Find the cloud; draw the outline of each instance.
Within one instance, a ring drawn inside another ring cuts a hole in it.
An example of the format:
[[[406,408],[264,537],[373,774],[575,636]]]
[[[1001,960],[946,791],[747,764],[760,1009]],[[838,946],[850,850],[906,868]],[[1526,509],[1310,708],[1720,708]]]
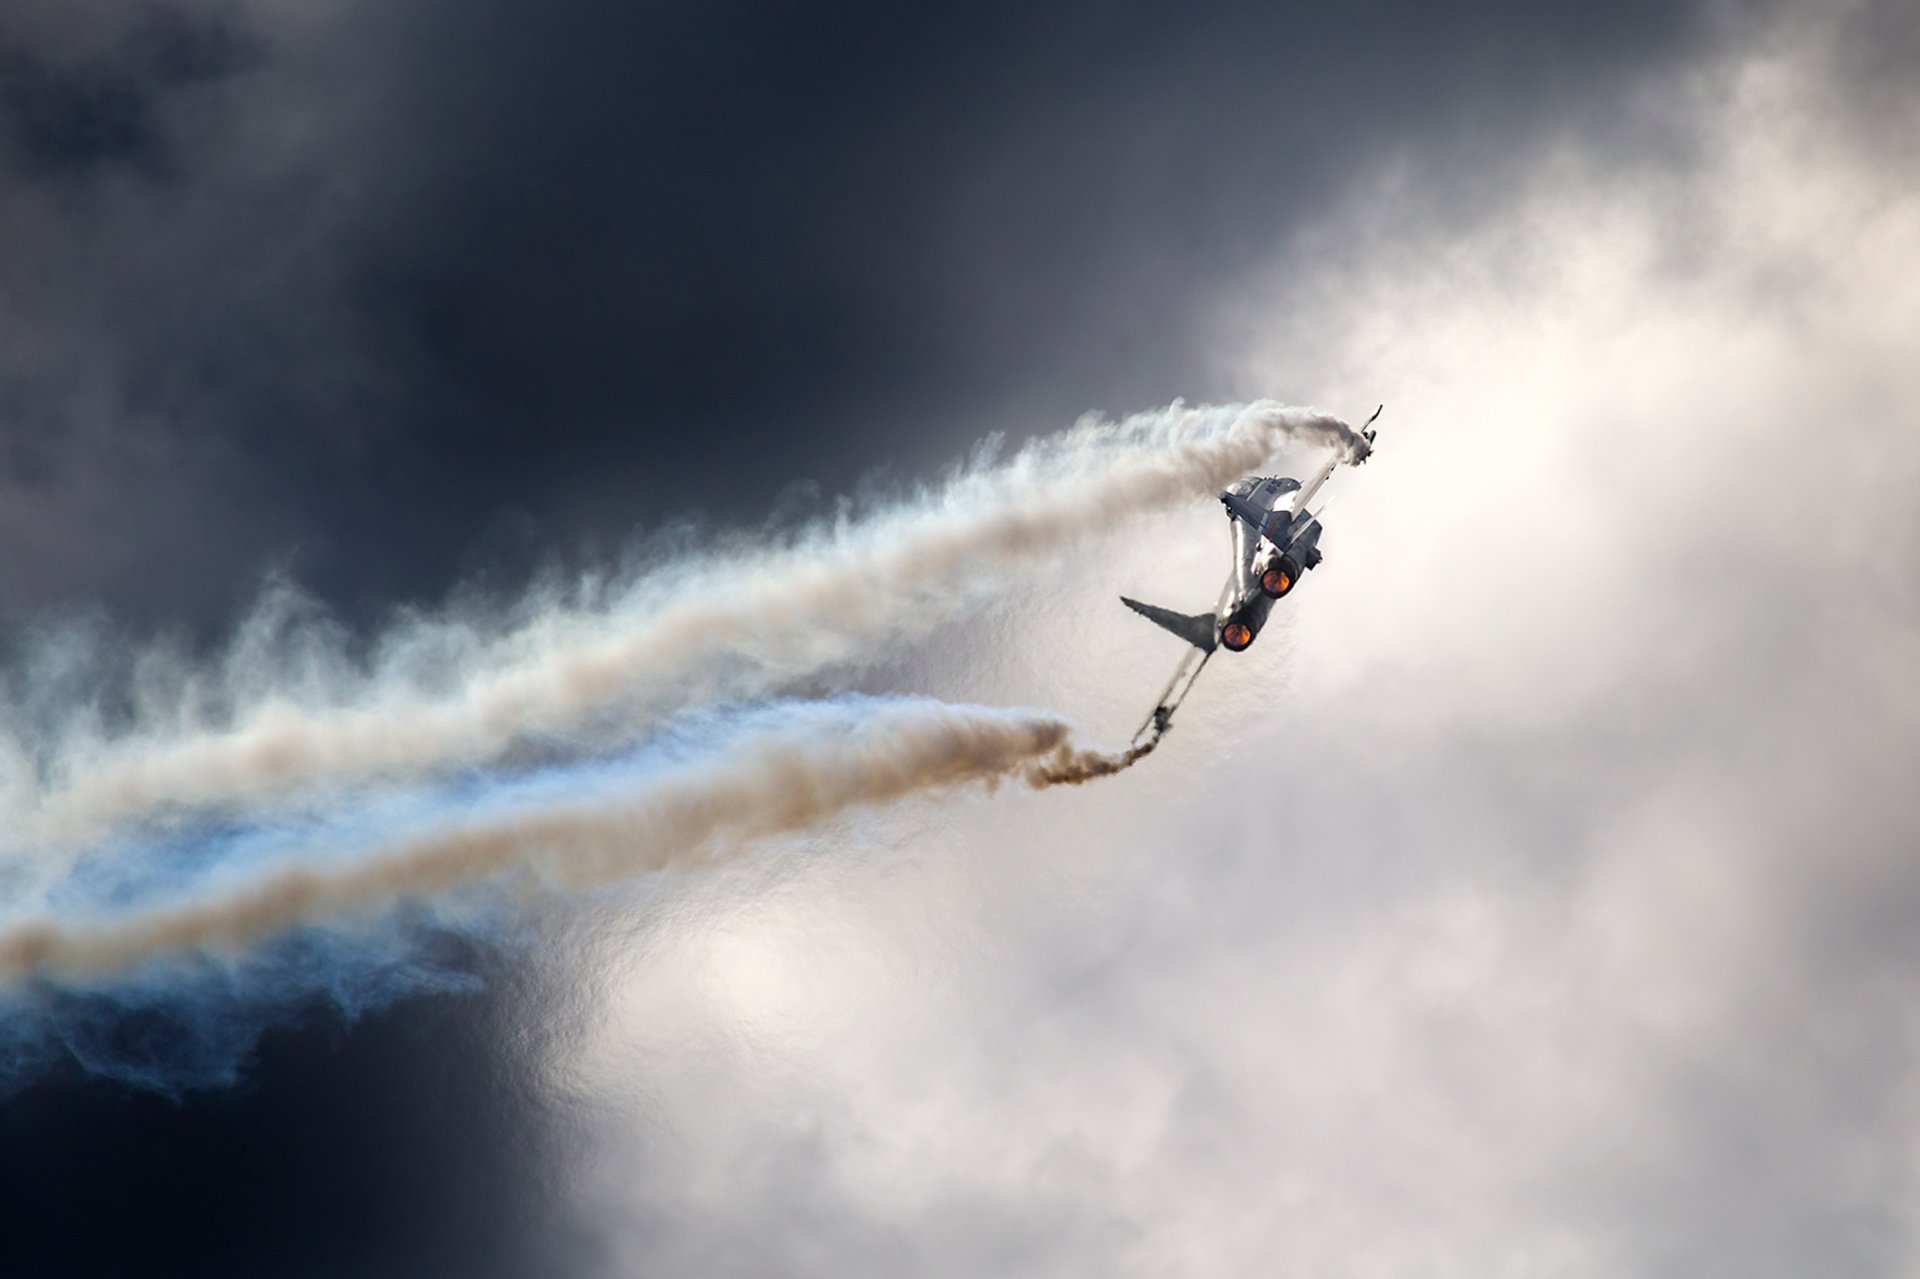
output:
[[[880,11],[781,17],[733,3],[675,15],[498,2],[392,7],[246,0],[55,5],[34,0],[0,20],[11,94],[0,107],[0,255],[18,263],[0,300],[0,442],[44,465],[0,468],[0,508],[22,512],[41,570],[0,575],[0,604],[13,616],[104,597],[130,622],[217,632],[265,570],[286,565],[359,625],[397,603],[445,591],[492,528],[517,520],[533,550],[613,543],[725,494],[763,506],[801,478],[841,492],[880,461],[913,472],[937,466],[992,428],[1023,437],[1091,409],[1219,398],[1182,322],[1198,298],[1247,267],[1274,233],[1323,211],[1366,157],[1411,133],[1474,164],[1524,121],[1553,120],[1694,41],[1694,20],[1667,5],[1617,5],[1603,34],[1551,7],[1485,3],[1453,27],[1415,6],[1382,21],[1239,4],[1207,5],[1173,27],[1103,5],[950,7],[908,24]]]
[[[1911,675],[1920,386],[1899,343],[1916,318],[1920,211],[1904,172],[1860,163],[1819,49],[1770,40],[1774,27],[1649,90],[1685,147],[1632,165],[1561,137],[1506,173],[1480,218],[1429,220],[1428,192],[1456,182],[1410,155],[1282,249],[1269,276],[1222,300],[1210,345],[1233,376],[1261,384],[1314,369],[1334,402],[1387,400],[1378,458],[1339,486],[1322,567],[1289,602],[1292,623],[1240,664],[1212,671],[1169,744],[1121,787],[937,823],[900,819],[765,893],[702,896],[684,927],[572,940],[552,970],[550,1084],[598,1118],[575,1175],[617,1245],[613,1266],[805,1273],[1413,1273],[1902,1274],[1914,1266],[1913,820],[1903,768],[1920,744],[1920,686]],[[1127,576],[1194,577],[1218,548],[1168,533],[1115,560]],[[1084,677],[1055,662],[984,677],[1067,703]],[[1065,583],[1047,617],[1102,616],[1106,578]],[[1140,645],[1118,615],[1089,645]]]

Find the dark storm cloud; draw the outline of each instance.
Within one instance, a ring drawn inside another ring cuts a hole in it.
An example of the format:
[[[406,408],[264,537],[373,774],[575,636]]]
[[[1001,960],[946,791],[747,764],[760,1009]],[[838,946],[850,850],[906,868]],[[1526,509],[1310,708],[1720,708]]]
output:
[[[111,165],[124,165],[157,176],[165,171],[171,158],[171,141],[160,117],[162,100],[169,94],[194,85],[226,79],[259,63],[262,49],[225,20],[197,18],[177,9],[156,7],[140,11],[136,23],[118,37],[105,56],[64,65],[27,44],[0,46],[0,116],[10,126],[16,161],[28,181]]]
[[[0,1110],[0,1192],[8,1205],[8,1233],[0,1248],[8,1273],[37,1276],[347,1274],[375,1279],[450,1273],[507,1278],[551,1271],[579,1245],[539,1227],[543,1135],[520,1105],[520,1084],[490,1065],[489,1020],[469,1002],[427,1000],[361,1025],[350,1035],[321,1020],[279,1030],[263,1044],[251,1080],[239,1089],[186,1103],[93,1080],[40,1088]]]
[[[1691,23],[1665,6],[1625,7],[1601,23],[1531,6],[1492,6],[1436,17],[1420,6],[1313,12],[1262,6],[1199,6],[1175,14],[1102,6],[762,11],[738,4],[685,12],[540,11],[494,4],[434,34],[457,53],[406,90],[407,113],[443,123],[414,214],[387,251],[420,276],[393,304],[414,319],[450,392],[470,396],[501,447],[536,413],[553,446],[524,479],[538,491],[577,490],[570,453],[596,457],[640,497],[662,500],[648,469],[671,459],[676,475],[716,482],[744,453],[765,469],[743,492],[762,496],[790,473],[838,484],[877,457],[924,466],[976,432],[980,416],[1037,427],[1085,410],[1206,393],[1182,319],[1190,300],[1280,231],[1313,215],[1381,147],[1453,146],[1470,153],[1582,103],[1686,47]],[[489,66],[485,80],[451,74],[467,64]]]
[[[1082,411],[1214,393],[1182,321],[1193,296],[1245,265],[1258,245],[1323,208],[1347,176],[1384,149],[1449,149],[1467,160],[1580,110],[1692,46],[1693,19],[1664,5],[1624,5],[1606,14],[1494,3],[1438,14],[1418,5],[1313,11],[1219,4],[1174,12],[1092,5],[764,11],[742,3],[679,9],[493,4],[307,16],[266,4],[80,8],[69,24],[34,8],[6,34],[11,142],[4,254],[9,439],[57,438],[47,470],[12,477],[40,527],[64,530],[40,577],[6,585],[15,616],[51,599],[114,595],[142,618],[221,618],[263,565],[292,555],[295,572],[350,608],[438,593],[482,545],[608,540],[726,491],[732,520],[802,476],[838,489],[878,461],[917,469],[951,455],[987,425],[1044,430]],[[140,448],[162,452],[154,471],[127,456]],[[221,519],[241,504],[243,537]]]
[[[93,604],[107,597],[122,617],[204,624],[250,594],[261,568],[297,548],[301,491],[281,458],[299,459],[318,426],[353,420],[352,379],[374,368],[359,360],[338,297],[336,250],[325,241],[327,157],[283,122],[321,109],[315,101],[273,102],[289,78],[238,11],[84,6],[10,9],[0,36],[9,66],[0,228],[0,510],[16,550],[0,575],[0,609],[17,622],[45,604]]]

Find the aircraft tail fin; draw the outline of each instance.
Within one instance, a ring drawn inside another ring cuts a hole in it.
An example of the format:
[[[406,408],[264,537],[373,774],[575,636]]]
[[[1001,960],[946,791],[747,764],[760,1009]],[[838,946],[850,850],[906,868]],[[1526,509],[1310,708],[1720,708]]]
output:
[[[1373,425],[1379,418],[1384,408],[1384,404],[1380,404],[1359,431],[1359,435],[1364,442],[1355,448],[1352,463],[1356,466],[1363,463],[1370,457],[1377,435],[1377,428]]]
[[[1217,619],[1211,614],[1186,615],[1121,596],[1121,603],[1205,653],[1211,653],[1217,645]]]

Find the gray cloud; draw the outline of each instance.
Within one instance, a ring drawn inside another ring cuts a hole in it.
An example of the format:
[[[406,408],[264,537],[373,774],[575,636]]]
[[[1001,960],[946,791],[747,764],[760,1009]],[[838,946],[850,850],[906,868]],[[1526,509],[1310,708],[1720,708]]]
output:
[[[196,0],[179,4],[16,7],[0,34],[8,65],[5,366],[0,375],[8,441],[95,440],[50,475],[14,470],[8,489],[43,522],[77,531],[4,601],[16,617],[51,602],[110,595],[135,620],[218,625],[263,566],[284,562],[357,617],[446,587],[490,528],[489,555],[591,540],[605,546],[719,488],[765,503],[799,475],[841,490],[878,461],[917,469],[940,463],[991,427],[1044,432],[1086,410],[1218,396],[1181,317],[1280,230],[1322,213],[1368,156],[1396,147],[1434,148],[1471,170],[1551,121],[1581,118],[1699,38],[1694,18],[1661,5],[1615,6],[1604,23],[1536,6],[1484,4],[1442,20],[1417,6],[1357,15],[1214,5],[1173,20],[1099,6],[780,16],[733,4],[674,14],[496,3],[390,10]],[[238,499],[245,537],[222,522]]]
[[[618,929],[553,974],[569,1034],[545,1056],[552,1086],[602,1117],[577,1178],[617,1245],[608,1269],[697,1266],[723,1273],[1234,1273],[1905,1274],[1914,1266],[1915,1082],[1910,771],[1920,720],[1912,654],[1920,386],[1898,346],[1920,300],[1901,269],[1920,245],[1920,208],[1903,173],[1859,164],[1821,52],[1760,35],[1659,91],[1699,157],[1689,170],[1564,149],[1534,155],[1482,220],[1428,222],[1420,163],[1375,174],[1384,191],[1283,247],[1272,272],[1221,298],[1212,350],[1249,380],[1306,366],[1353,396],[1379,385],[1391,408],[1378,460],[1341,487],[1323,571],[1291,602],[1292,628],[1206,684],[1170,745],[1119,788],[1010,808],[898,818],[779,881],[712,890],[630,956]],[[1152,638],[1083,620],[1089,672],[1044,640],[1108,607],[1105,570],[1002,632],[1017,670],[931,663],[926,678],[1110,714]],[[1177,601],[1219,551],[1200,518],[1114,553],[1132,588]]]

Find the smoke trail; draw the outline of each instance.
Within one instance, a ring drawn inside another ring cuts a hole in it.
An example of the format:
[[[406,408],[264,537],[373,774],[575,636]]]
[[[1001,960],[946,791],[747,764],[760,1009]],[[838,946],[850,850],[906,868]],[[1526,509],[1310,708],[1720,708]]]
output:
[[[179,690],[171,704],[156,696],[138,727],[115,735],[79,719],[41,741],[0,741],[0,787],[12,773],[0,843],[28,853],[43,877],[65,864],[48,850],[79,845],[115,825],[266,804],[318,789],[411,778],[497,760],[530,735],[612,744],[664,712],[763,693],[825,667],[862,660],[950,615],[1010,571],[1048,558],[1126,520],[1177,507],[1261,466],[1290,438],[1347,449],[1354,433],[1337,419],[1262,402],[1227,408],[1173,408],[1112,423],[1091,419],[996,462],[985,452],[938,487],[861,518],[848,515],[785,539],[769,535],[659,566],[589,607],[522,607],[518,624],[499,629],[446,619],[396,629],[369,670],[359,672],[312,633],[271,638],[300,652],[307,673],[299,680],[260,675],[279,668],[245,644],[224,676],[161,669]]]
[[[147,653],[136,662],[126,728],[89,709],[107,700],[68,647],[50,648],[54,661],[0,673],[10,733],[0,737],[0,893],[13,916],[0,930],[0,1088],[59,1059],[162,1091],[231,1081],[264,1028],[320,1001],[349,1017],[411,994],[474,988],[473,966],[522,935],[503,891],[570,888],[723,858],[861,807],[962,784],[1051,786],[1111,775],[1147,753],[1151,741],[1116,756],[1079,748],[1054,716],[848,699],[698,717],[638,752],[639,773],[610,766],[604,754],[675,712],[757,696],[830,667],[867,660],[990,592],[1013,571],[1045,562],[1123,520],[1182,504],[1260,466],[1290,436],[1343,448],[1352,434],[1330,419],[1261,403],[1245,408],[1162,411],[1115,423],[1090,420],[1000,460],[985,451],[939,486],[785,536],[743,538],[562,599],[530,595],[515,608],[404,620],[378,639],[371,659],[351,662],[325,622],[275,594],[213,670]],[[460,770],[505,763],[529,739],[573,765],[468,776]]]
[[[848,700],[784,707],[780,723],[729,739],[724,751],[653,774],[624,793],[546,802],[476,819],[431,823],[427,829],[352,857],[290,857],[237,882],[215,877],[185,899],[79,924],[52,912],[14,923],[0,934],[0,980],[15,981],[36,974],[83,981],[125,972],[160,957],[195,950],[236,951],[294,928],[378,911],[404,901],[436,898],[513,872],[530,875],[549,888],[574,889],[663,869],[715,863],[770,837],[805,830],[851,810],[963,785],[1016,779],[1037,788],[1111,775],[1146,753],[1149,745],[1115,756],[1075,747],[1068,724],[1049,715],[943,704],[922,699]]]

